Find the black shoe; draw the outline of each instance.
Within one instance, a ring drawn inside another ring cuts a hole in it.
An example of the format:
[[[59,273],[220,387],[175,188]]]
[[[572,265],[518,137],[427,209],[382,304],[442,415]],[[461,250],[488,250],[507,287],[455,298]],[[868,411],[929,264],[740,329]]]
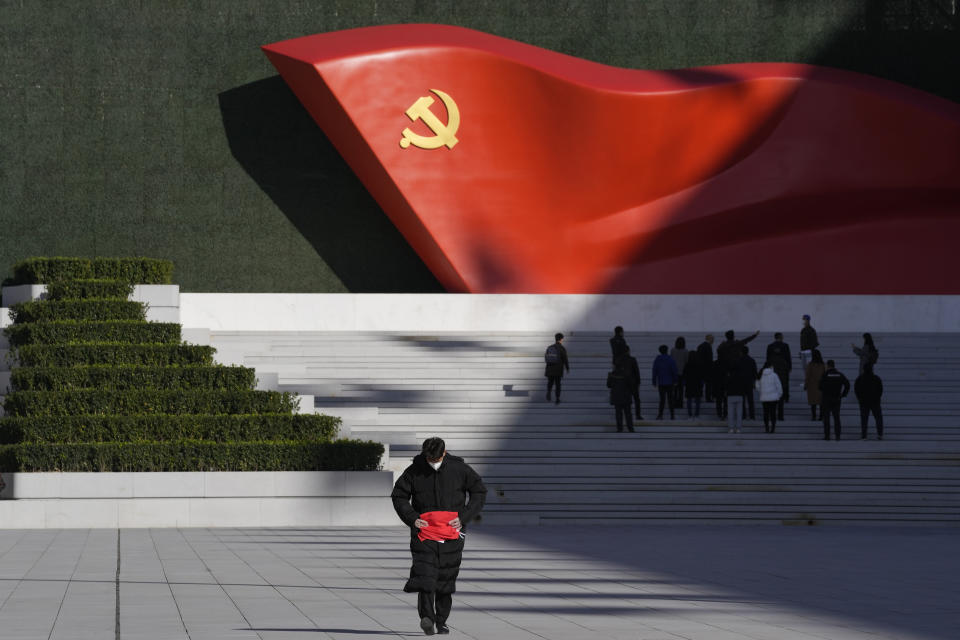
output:
[[[656,420],[662,420],[663,418],[662,414],[658,414],[655,419]]]
[[[618,428],[617,431],[617,433],[622,433],[623,431],[623,429],[622,428]]]
[[[827,436],[823,438],[825,439],[823,440],[829,441],[831,437]]]
[[[560,404],[560,397],[558,396],[555,401],[555,404]]]
[[[420,622],[420,626],[423,631],[427,635],[432,635],[435,633],[434,628],[434,622],[428,617],[423,617]]]
[[[883,436],[882,435],[878,435],[878,440],[883,440]]]
[[[639,421],[644,419],[643,416],[638,413],[635,419]]]
[[[437,626],[437,633],[440,634],[449,634],[450,632],[448,627],[443,623],[438,623]]]
[[[546,399],[548,402],[552,400],[551,394],[548,392],[546,395]]]

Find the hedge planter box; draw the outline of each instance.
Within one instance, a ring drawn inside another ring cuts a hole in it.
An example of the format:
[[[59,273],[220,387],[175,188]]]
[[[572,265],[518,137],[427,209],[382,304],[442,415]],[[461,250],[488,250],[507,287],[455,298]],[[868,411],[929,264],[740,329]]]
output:
[[[0,528],[89,528],[202,526],[207,527],[358,526],[387,526],[399,524],[389,498],[393,483],[393,473],[388,471],[360,472],[335,471],[331,472],[196,472],[174,473],[4,473],[5,486],[0,496]]]

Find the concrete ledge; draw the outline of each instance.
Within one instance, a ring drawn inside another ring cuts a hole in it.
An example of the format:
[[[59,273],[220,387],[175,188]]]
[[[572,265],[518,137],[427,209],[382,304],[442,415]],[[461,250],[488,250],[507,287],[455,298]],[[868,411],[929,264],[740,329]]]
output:
[[[197,472],[173,473],[3,473],[7,485],[0,497],[0,524],[4,528],[89,528],[209,526],[319,526],[395,525],[397,521],[388,496],[392,488],[392,472],[334,472]]]
[[[295,498],[273,497],[269,498],[144,498],[122,499],[112,498],[0,500],[0,521],[5,529],[182,527],[204,527],[373,526],[396,526],[398,521],[388,497],[317,497]]]
[[[388,472],[314,471],[286,471],[282,472],[203,472],[57,473],[3,473],[7,487],[0,493],[1,499],[15,499],[148,498],[215,498],[282,497],[369,497],[388,496],[392,488],[392,474]]]
[[[182,323],[189,327],[207,327],[214,331],[311,331],[466,332],[543,332],[551,336],[555,331],[610,331],[614,325],[622,325],[629,331],[716,332],[731,328],[741,331],[799,331],[801,315],[812,314],[814,326],[821,332],[859,332],[868,324],[872,332],[960,332],[960,296],[682,295],[338,294],[216,294],[186,293],[180,295]]]

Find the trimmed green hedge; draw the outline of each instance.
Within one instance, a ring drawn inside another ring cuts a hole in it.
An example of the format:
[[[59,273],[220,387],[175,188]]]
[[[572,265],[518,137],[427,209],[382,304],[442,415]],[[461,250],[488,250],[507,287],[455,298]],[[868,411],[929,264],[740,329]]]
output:
[[[14,323],[25,323],[66,320],[104,321],[119,320],[145,321],[145,305],[139,302],[117,299],[88,299],[84,300],[44,300],[19,303],[12,306],[10,314]]]
[[[181,325],[177,323],[168,323],[148,322],[137,320],[120,320],[97,322],[70,320],[48,322],[31,322],[12,325],[4,330],[9,338],[11,345],[83,343],[97,342],[104,343],[170,344],[179,344],[181,340]]]
[[[4,408],[7,415],[18,416],[128,415],[179,414],[238,414],[291,413],[296,409],[297,397],[289,392],[243,390],[157,390],[153,389],[121,390],[93,390],[54,391],[18,391],[8,394],[5,399]]]
[[[115,298],[124,299],[128,298],[133,292],[134,284],[123,280],[107,279],[92,279],[90,280],[73,280],[55,281],[48,285],[46,296],[48,300]]]
[[[48,284],[65,280],[114,279],[136,284],[168,284],[172,283],[173,261],[147,258],[96,258],[38,257],[24,260],[14,265],[13,284]]]
[[[17,367],[11,371],[11,385],[13,390],[23,391],[30,390],[112,389],[116,390],[149,388],[164,389],[189,389],[193,388],[246,390],[255,387],[256,381],[254,369],[244,367],[215,365],[165,366],[128,366],[94,365],[74,367]]]
[[[195,440],[223,442],[272,441],[313,441],[328,442],[336,437],[342,421],[337,417],[315,414],[301,414],[281,415],[270,414],[266,415],[193,415],[29,417],[9,416],[0,420],[0,444],[29,443],[161,442],[166,441]]]
[[[103,343],[99,344],[55,345],[29,345],[17,348],[16,355],[19,365],[26,367],[61,367],[79,365],[149,365],[154,366],[177,365],[213,365],[214,347],[203,345],[140,345]]]
[[[187,440],[173,443],[88,443],[66,444],[17,444],[0,446],[0,472],[157,472],[192,471],[280,471],[347,470],[366,471],[377,470],[384,449],[382,444],[368,441],[342,440],[327,443],[309,442],[238,442],[230,443]]]

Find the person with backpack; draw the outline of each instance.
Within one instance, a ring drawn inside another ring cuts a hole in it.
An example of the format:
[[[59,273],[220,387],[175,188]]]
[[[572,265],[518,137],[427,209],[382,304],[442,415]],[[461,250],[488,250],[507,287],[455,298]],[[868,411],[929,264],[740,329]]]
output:
[[[863,374],[867,365],[874,366],[878,359],[878,351],[874,344],[871,333],[864,333],[863,338],[864,342],[863,347],[858,347],[851,342],[852,351],[860,358],[859,369],[859,375]]]
[[[880,402],[883,391],[882,381],[873,371],[873,365],[869,363],[864,366],[863,373],[855,380],[854,391],[859,403],[861,422],[861,439],[867,439],[867,432],[869,413],[873,413],[879,441],[883,439],[883,421]]]
[[[778,416],[778,406],[783,393],[783,386],[774,366],[768,360],[762,367],[756,386],[759,392],[759,398],[762,405],[764,427],[766,433],[774,433]]]
[[[562,343],[564,336],[562,333],[555,333],[555,343],[548,346],[545,352],[544,358],[545,362],[545,377],[547,377],[547,385],[546,398],[548,402],[551,400],[552,390],[556,387],[555,403],[560,404],[561,386],[561,382],[565,369],[568,373],[570,370],[567,353]]]
[[[819,387],[822,397],[821,413],[824,427],[824,440],[830,440],[830,416],[834,417],[834,429],[835,439],[839,441],[841,437],[840,409],[842,398],[848,395],[850,388],[850,384],[846,376],[835,368],[835,362],[831,359],[826,362],[826,370],[819,382]]]
[[[633,397],[634,381],[634,376],[631,360],[635,361],[627,351],[620,354],[614,366],[614,370],[607,375],[607,386],[610,391],[610,404],[614,406],[617,431],[622,433],[625,421],[627,430],[632,433],[634,432],[631,410],[631,401]]]
[[[673,401],[673,387],[679,380],[679,372],[675,361],[668,354],[668,345],[660,345],[658,349],[659,354],[654,361],[652,371],[652,383],[659,391],[659,408],[657,418],[659,420],[663,419],[663,413],[665,404],[669,406],[671,420],[675,419],[675,409]]]

